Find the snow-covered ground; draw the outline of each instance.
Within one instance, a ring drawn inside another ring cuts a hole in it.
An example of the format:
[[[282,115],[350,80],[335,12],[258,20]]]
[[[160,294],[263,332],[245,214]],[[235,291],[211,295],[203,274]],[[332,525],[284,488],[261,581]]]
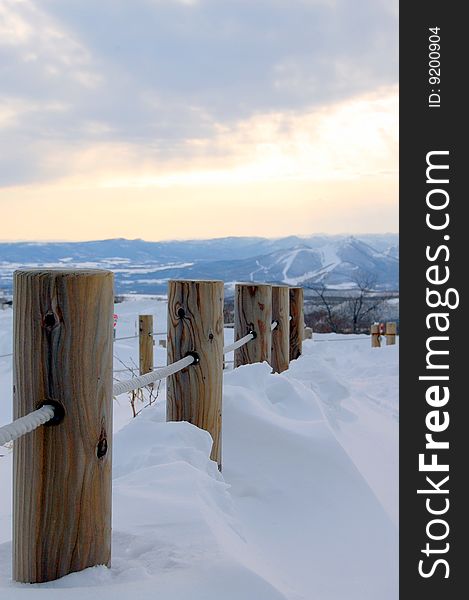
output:
[[[227,371],[224,380],[223,421],[223,475],[209,459],[211,436],[187,423],[165,423],[165,388],[161,385],[156,402],[132,420],[128,395],[120,396],[114,407],[115,432],[113,466],[113,568],[96,567],[44,585],[24,585],[11,582],[11,450],[0,449],[0,599],[99,599],[220,600],[397,600],[398,386],[398,346],[371,349],[369,336],[316,335],[305,343],[303,356],[292,363],[287,373],[273,376],[265,363]],[[166,302],[142,298],[117,305],[117,338],[135,335],[137,314],[154,313],[157,332],[166,330]],[[11,420],[11,358],[0,358],[0,425]],[[115,342],[115,370],[138,361],[138,339]],[[11,351],[11,310],[0,311],[0,355]],[[156,345],[155,359],[158,366],[165,363],[165,350]],[[227,344],[232,341],[233,330],[225,330]],[[115,378],[127,377],[129,373],[115,372]]]

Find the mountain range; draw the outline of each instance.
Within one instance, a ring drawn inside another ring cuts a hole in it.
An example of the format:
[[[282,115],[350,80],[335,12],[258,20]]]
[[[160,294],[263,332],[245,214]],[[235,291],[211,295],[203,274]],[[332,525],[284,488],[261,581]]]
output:
[[[274,239],[255,237],[230,237],[206,240],[150,242],[142,240],[114,239],[80,242],[28,242],[0,243],[0,287],[9,292],[11,288],[13,271],[20,267],[93,267],[108,268],[114,271],[117,293],[165,293],[167,280],[173,278],[203,279],[208,278],[221,279],[227,283],[238,281],[274,282],[308,286],[325,285],[332,288],[350,288],[363,281],[379,290],[398,290],[399,243],[397,234],[366,234],[358,236],[334,235],[292,236]]]

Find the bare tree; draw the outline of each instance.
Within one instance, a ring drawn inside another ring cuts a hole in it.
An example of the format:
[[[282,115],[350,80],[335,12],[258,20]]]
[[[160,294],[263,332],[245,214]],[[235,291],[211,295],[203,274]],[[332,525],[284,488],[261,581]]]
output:
[[[335,311],[332,302],[330,302],[327,296],[327,287],[323,281],[320,286],[316,287],[311,287],[319,297],[324,308],[326,313],[326,319],[329,326],[332,332],[338,333],[339,329],[339,325]]]
[[[357,333],[366,328],[367,329],[378,313],[385,299],[382,293],[376,294],[376,278],[370,273],[363,271],[358,271],[351,281],[356,285],[348,297],[343,297],[339,304],[324,281],[308,287],[318,295],[323,310],[322,319],[330,330],[335,333],[348,332]]]
[[[383,301],[382,296],[377,296],[374,291],[376,283],[376,278],[372,275],[368,273],[360,271],[352,280],[355,284],[357,289],[357,293],[353,297],[346,301],[344,311],[350,319],[353,333],[358,333],[361,325],[369,325],[368,321],[378,310]]]

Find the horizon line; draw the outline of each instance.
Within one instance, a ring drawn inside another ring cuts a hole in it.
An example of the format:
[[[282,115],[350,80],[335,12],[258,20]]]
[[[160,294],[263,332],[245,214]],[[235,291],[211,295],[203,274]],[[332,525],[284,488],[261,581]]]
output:
[[[228,239],[242,239],[273,240],[279,240],[291,237],[296,237],[300,239],[305,239],[313,237],[349,237],[374,236],[399,235],[399,231],[375,232],[371,232],[349,233],[351,232],[335,233],[329,233],[317,232],[309,234],[297,234],[293,233],[286,235],[269,237],[267,236],[246,235],[242,236],[231,235],[215,237],[201,238],[173,238],[152,240],[136,237],[137,238],[116,237],[74,240],[66,239],[12,239],[0,239],[0,244],[19,244],[23,243],[40,244],[56,244],[65,243],[74,244],[123,240],[132,242],[139,241],[150,243],[198,242],[203,241],[214,241]]]

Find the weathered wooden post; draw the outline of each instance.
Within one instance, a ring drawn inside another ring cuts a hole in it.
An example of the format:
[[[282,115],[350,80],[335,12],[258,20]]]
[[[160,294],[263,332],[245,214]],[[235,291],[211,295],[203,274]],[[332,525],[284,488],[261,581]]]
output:
[[[234,352],[234,367],[236,368],[242,365],[267,361],[270,365],[271,357],[272,333],[271,329],[272,321],[272,285],[264,284],[245,283],[247,284],[235,284],[235,318],[234,337],[236,341],[246,336],[249,332],[253,332],[256,337]]]
[[[60,424],[41,427],[14,442],[13,465],[13,580],[26,583],[46,582],[95,565],[110,565],[111,543],[112,362],[113,355],[113,273],[102,270],[55,270],[36,269],[16,271],[14,277],[14,365],[13,386],[14,419],[19,418],[36,409],[42,402],[53,401],[63,407],[65,415]]]
[[[289,309],[290,299],[289,290],[288,286],[273,285],[272,288],[272,322],[278,323],[272,331],[271,358],[271,365],[274,373],[280,373],[288,369],[289,365],[289,317],[290,313]]]
[[[290,361],[298,358],[302,353],[302,347],[304,324],[304,291],[302,287],[290,287],[290,294]]]
[[[153,315],[139,315],[139,369],[140,375],[142,375],[152,371],[154,364],[153,349],[154,345],[153,336]]]
[[[373,348],[376,347],[381,347],[380,328],[379,324],[377,323],[376,323],[371,325],[370,331],[371,335],[371,345]]]
[[[396,341],[396,337],[397,327],[395,322],[387,322],[386,325],[386,345],[395,345]]]
[[[197,362],[167,378],[167,421],[187,421],[209,432],[213,440],[211,455],[212,460],[216,461],[221,471],[222,393],[223,367],[223,315],[224,285],[222,281],[199,281],[173,280],[168,283],[168,296],[167,361],[170,365],[193,352]]]

